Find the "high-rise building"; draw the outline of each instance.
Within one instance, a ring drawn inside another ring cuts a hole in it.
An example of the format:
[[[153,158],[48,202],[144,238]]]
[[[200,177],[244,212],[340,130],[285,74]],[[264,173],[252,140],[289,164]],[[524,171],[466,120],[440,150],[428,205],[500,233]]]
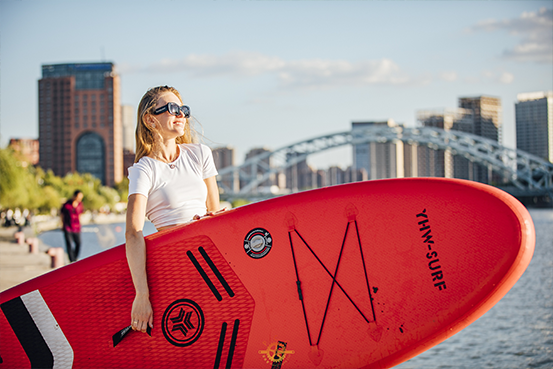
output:
[[[294,192],[301,190],[311,189],[312,188],[317,187],[316,171],[308,165],[306,158],[296,162],[287,168],[285,172],[286,180],[286,188],[287,188]],[[300,155],[296,153],[286,153],[286,161],[290,163],[297,160]]]
[[[487,96],[479,96],[477,97],[463,97],[459,98],[459,108],[471,110],[474,122],[473,125],[473,134],[493,140],[501,143],[502,107],[500,98]]]
[[[231,166],[234,166],[234,148],[230,146],[224,147],[219,147],[212,150],[215,165],[218,170]]]
[[[123,141],[122,143],[123,149],[131,152],[135,152],[135,145],[136,141],[135,134],[136,121],[134,111],[134,107],[131,105],[121,105],[121,118],[123,137]]]
[[[136,142],[135,133],[136,120],[134,114],[134,107],[131,105],[122,105],[121,108],[122,138],[123,156],[123,160],[124,176],[128,178],[128,168],[134,164],[135,156],[135,146]]]
[[[241,188],[245,186],[252,180],[263,176],[269,171],[272,166],[271,157],[267,157],[257,164],[256,173],[252,173],[252,168],[245,168],[244,172],[251,177],[249,181],[243,181],[239,184]],[[252,148],[246,155],[245,160],[264,154],[271,151],[267,148],[261,147],[259,148]],[[269,178],[258,185],[258,187],[265,187],[269,188],[277,183],[277,176],[273,174],[269,176]]]
[[[326,185],[331,186],[346,183],[346,173],[343,169],[338,166],[332,166],[327,169],[327,173],[326,180],[327,181]]]
[[[553,163],[553,90],[546,92],[540,92],[517,94],[518,101],[515,105],[516,127],[516,136],[517,148],[539,157]]]
[[[39,81],[39,118],[40,166],[46,170],[51,168],[56,175],[63,176],[70,172],[90,173],[101,180],[103,184],[111,186],[123,179],[123,147],[120,100],[120,87],[119,78],[112,63],[74,63],[72,64],[42,65],[42,77]]]
[[[129,174],[128,169],[134,164],[136,156],[135,152],[125,149],[123,151],[123,159],[124,177],[127,178]]]
[[[484,96],[476,97],[463,97],[459,98],[459,107],[470,110],[474,120],[472,133],[501,143],[502,141],[502,112],[501,99],[496,97]],[[501,178],[497,175],[493,178],[491,167],[486,168],[478,164],[474,164],[471,175],[473,180],[485,183],[490,183]]]
[[[212,150],[215,167],[219,170],[223,169],[227,167],[234,166],[234,148],[229,146],[223,147],[216,148]],[[228,189],[233,190],[238,193],[239,190],[239,182],[237,178],[234,173],[229,173],[223,177],[221,181]],[[220,192],[224,192],[224,188],[223,190]]]
[[[136,142],[135,135],[135,130],[136,120],[134,114],[134,107],[131,105],[121,105],[121,112],[122,134],[123,160],[124,176],[128,178],[128,168],[134,164],[135,156],[135,146]]]
[[[417,149],[417,176],[425,176],[453,178],[472,179],[472,163],[466,158],[452,154],[451,150],[432,149],[425,146],[419,146]],[[456,109],[421,110],[417,112],[417,123],[424,127],[433,127],[442,129],[447,131],[452,130],[467,132],[472,133],[474,126],[472,110],[459,108]]]
[[[403,142],[400,141],[396,142],[373,142],[353,145],[353,171],[364,169],[367,173],[369,179],[393,178],[399,178],[404,177],[404,155],[403,151],[404,147]],[[399,126],[391,119],[387,121],[352,122],[352,135],[354,139],[363,135],[363,131],[368,128],[379,125],[392,127]]]

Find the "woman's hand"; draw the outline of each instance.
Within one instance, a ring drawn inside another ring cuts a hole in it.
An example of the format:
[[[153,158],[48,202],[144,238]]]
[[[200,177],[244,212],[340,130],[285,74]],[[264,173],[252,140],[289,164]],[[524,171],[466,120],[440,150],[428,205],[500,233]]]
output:
[[[153,311],[148,297],[142,295],[136,294],[132,307],[131,318],[132,320],[131,325],[133,330],[142,332],[146,332],[148,326],[153,329]]]
[[[218,210],[214,212],[212,211],[208,211],[205,215],[201,216],[197,215],[198,214],[194,215],[193,220],[198,220],[202,219],[219,214],[227,210],[226,206],[225,208]]]

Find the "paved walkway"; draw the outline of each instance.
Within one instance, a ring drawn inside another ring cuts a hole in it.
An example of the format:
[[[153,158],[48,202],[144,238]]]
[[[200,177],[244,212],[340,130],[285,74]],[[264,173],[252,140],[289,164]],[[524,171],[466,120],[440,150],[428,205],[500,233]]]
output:
[[[16,243],[14,235],[17,230],[16,226],[7,228],[1,227],[0,230],[0,291],[3,291],[16,285],[41,275],[52,270],[51,265],[51,257],[46,254],[45,248],[39,248],[39,252],[35,254],[29,253],[29,245],[26,244],[22,245]],[[33,236],[28,233],[26,237]]]
[[[29,253],[29,244],[20,245],[16,243],[14,235],[18,229],[17,227],[0,227],[0,292],[50,271],[54,269],[51,268],[52,259],[46,252],[48,247],[40,243],[38,254]],[[60,221],[58,217],[53,217],[41,216],[39,222],[33,222],[33,229],[29,227],[24,228],[25,238],[33,237],[37,238],[34,232],[39,233],[48,230],[60,228]],[[98,224],[116,223],[125,221],[125,214],[116,215],[114,214],[106,215],[100,214],[93,217],[88,213],[81,217],[81,224],[84,225],[93,223]],[[65,252],[65,265],[69,264],[69,259]]]

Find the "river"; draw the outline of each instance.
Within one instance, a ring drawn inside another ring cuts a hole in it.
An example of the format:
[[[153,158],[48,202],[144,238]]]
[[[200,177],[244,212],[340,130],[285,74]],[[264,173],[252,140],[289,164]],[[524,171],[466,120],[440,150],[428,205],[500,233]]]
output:
[[[470,368],[493,368],[510,369],[533,368],[553,368],[553,209],[531,209],[530,212],[536,228],[536,248],[532,261],[524,274],[514,286],[494,307],[478,320],[451,338],[416,357],[396,367],[402,369],[453,368],[457,369]],[[114,246],[124,243],[124,223],[103,225],[91,225],[83,227],[82,239],[83,247],[80,258],[87,257]],[[60,246],[64,245],[61,230],[45,232],[38,237],[45,243],[52,246]],[[156,231],[153,225],[147,222],[143,233],[150,234]]]

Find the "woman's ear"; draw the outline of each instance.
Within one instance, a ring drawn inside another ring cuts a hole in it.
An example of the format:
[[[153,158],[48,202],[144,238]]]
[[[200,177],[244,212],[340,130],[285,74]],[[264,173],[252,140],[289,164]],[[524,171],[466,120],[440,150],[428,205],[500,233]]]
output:
[[[148,114],[146,115],[145,116],[145,121],[148,126],[155,128],[155,124],[156,120],[155,119],[152,115]]]

